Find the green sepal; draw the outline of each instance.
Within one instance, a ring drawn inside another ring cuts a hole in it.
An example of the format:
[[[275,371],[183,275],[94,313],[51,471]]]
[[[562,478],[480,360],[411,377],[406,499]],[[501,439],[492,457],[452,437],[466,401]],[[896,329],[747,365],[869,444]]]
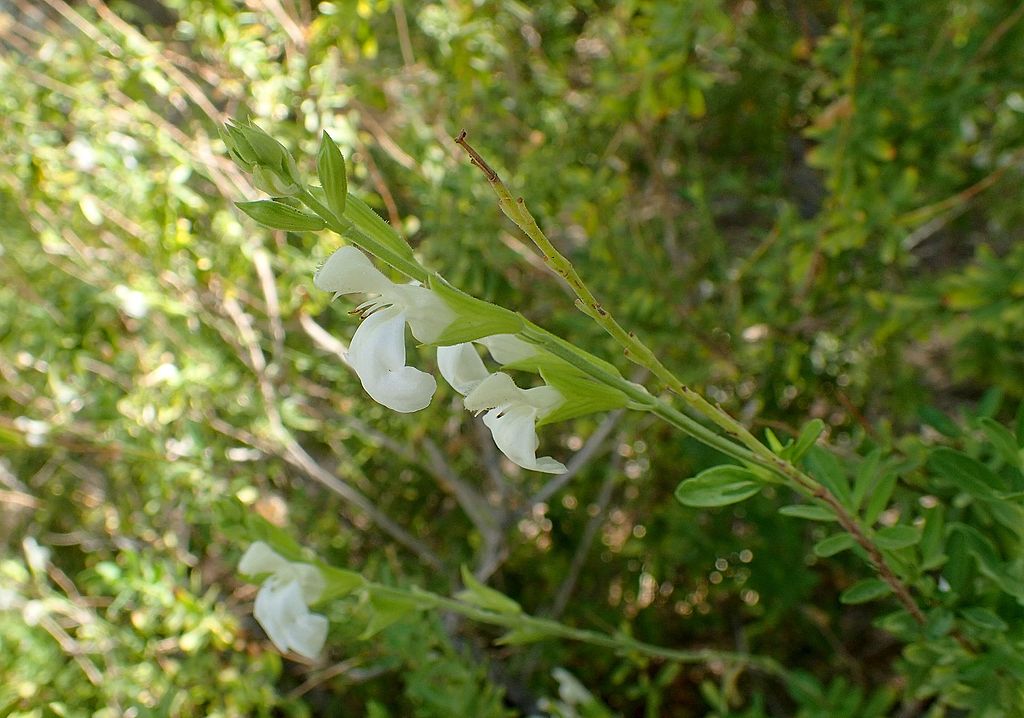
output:
[[[457,600],[485,609],[504,614],[517,614],[522,613],[522,609],[517,602],[505,595],[485,585],[476,579],[464,564],[461,568],[461,577],[466,588],[454,595]]]
[[[317,158],[317,169],[319,178],[325,193],[325,197],[328,207],[339,217],[344,217],[347,201],[347,176],[345,160],[340,150],[328,134],[324,130]]]
[[[456,313],[456,318],[432,344],[443,346],[467,342],[498,334],[517,334],[522,328],[522,320],[516,313],[466,294],[449,283],[438,275],[434,274],[429,278],[429,287]]]
[[[409,260],[415,261],[412,249],[396,230],[360,199],[353,194],[349,193],[345,202],[343,216],[360,232],[372,240],[402,257]],[[325,197],[330,207],[330,194],[325,187]]]
[[[571,366],[554,357],[550,357],[553,365],[556,361],[558,365],[539,366],[539,372],[546,383],[560,392],[566,398],[563,403],[537,421],[537,427],[590,414],[602,412],[623,407],[629,402],[628,397],[620,391],[597,381]]]
[[[392,593],[383,594],[370,590],[368,598],[368,603],[372,614],[367,626],[359,636],[359,640],[366,640],[410,615],[430,607],[428,603],[422,601],[411,595],[403,595]]]
[[[325,587],[323,592],[317,600],[316,604],[348,595],[366,585],[366,580],[357,572],[341,569],[322,563],[317,563],[325,582]]]
[[[675,498],[683,505],[702,508],[723,506],[739,502],[751,497],[762,489],[763,484],[756,475],[743,467],[732,465],[719,465],[706,470],[696,476],[680,483],[675,492]]]
[[[292,231],[317,231],[325,228],[325,221],[319,217],[306,214],[287,205],[271,200],[262,200],[251,202],[236,202],[236,206],[253,219],[263,225],[271,228]]]

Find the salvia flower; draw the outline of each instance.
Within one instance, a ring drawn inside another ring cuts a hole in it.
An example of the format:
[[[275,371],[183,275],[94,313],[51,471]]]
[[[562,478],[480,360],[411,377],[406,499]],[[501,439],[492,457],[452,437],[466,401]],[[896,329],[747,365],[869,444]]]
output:
[[[441,373],[454,389],[465,396],[464,403],[466,409],[477,413],[485,411],[483,422],[490,430],[497,446],[512,462],[523,468],[548,473],[563,473],[566,469],[564,465],[550,457],[536,457],[539,441],[536,431],[536,421],[564,403],[564,396],[550,385],[521,390],[505,372],[489,373],[472,344],[463,343],[452,346],[438,348],[438,362]],[[502,338],[492,337],[481,341],[498,361],[518,355],[525,359],[523,352],[533,351],[529,345],[512,337]]]
[[[275,646],[282,652],[291,651],[311,659],[315,659],[324,646],[328,628],[328,620],[322,615],[310,612],[308,606],[319,598],[325,587],[325,582],[319,569],[309,564],[289,561],[277,553],[266,543],[258,541],[250,546],[240,560],[239,571],[250,576],[269,574],[258,591],[254,605],[254,616]]]
[[[436,389],[436,381],[431,375],[406,365],[405,325],[408,324],[415,338],[427,344],[435,341],[455,318],[455,314],[442,299],[428,289],[415,283],[397,285],[379,271],[361,251],[347,245],[331,255],[314,277],[314,285],[337,296],[363,292],[371,297],[357,308],[365,318],[354,334],[349,347],[348,359],[367,393],[377,402],[398,412],[407,413],[423,409],[428,405]]]

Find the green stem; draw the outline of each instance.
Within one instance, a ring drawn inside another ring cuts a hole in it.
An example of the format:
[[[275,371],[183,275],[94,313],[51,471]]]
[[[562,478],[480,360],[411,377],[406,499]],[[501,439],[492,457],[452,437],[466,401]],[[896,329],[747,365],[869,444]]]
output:
[[[521,631],[538,639],[547,638],[566,639],[612,649],[622,653],[635,653],[652,658],[682,663],[702,663],[717,662],[748,666],[787,680],[790,674],[778,663],[767,657],[711,649],[681,650],[667,648],[639,641],[629,636],[611,635],[585,629],[574,628],[552,620],[535,617],[524,613],[500,612],[419,589],[414,591],[370,582],[364,586],[371,593],[413,604],[422,609],[440,609],[461,615],[478,622]]]
[[[596,298],[567,258],[554,247],[527,208],[522,197],[514,198],[497,174],[468,142],[464,131],[454,140],[469,153],[473,163],[483,171],[497,196],[500,210],[526,234],[541,252],[548,267],[564,279],[577,297],[576,306],[599,325],[623,347],[628,358],[649,371],[682,399],[688,408],[706,418],[743,445],[739,446],[713,432],[684,414],[653,398],[644,390],[641,399],[634,397],[643,389],[621,378],[603,376],[581,362],[577,366],[605,383],[612,379],[619,388],[649,411],[681,430],[732,457],[759,465],[778,475],[792,488],[826,505],[835,513],[840,524],[868,554],[871,564],[918,624],[925,624],[925,617],[905,584],[899,579],[857,518],[822,484],[770,450],[741,423],[679,380],[636,335],[624,329]],[[523,335],[568,360],[580,352],[559,338],[544,336],[544,330],[530,325]]]

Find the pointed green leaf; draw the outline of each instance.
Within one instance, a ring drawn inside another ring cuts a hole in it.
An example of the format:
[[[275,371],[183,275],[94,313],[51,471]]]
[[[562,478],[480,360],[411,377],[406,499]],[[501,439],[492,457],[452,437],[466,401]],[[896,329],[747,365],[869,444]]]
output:
[[[869,454],[861,463],[858,468],[851,495],[851,502],[853,510],[858,510],[868,492],[880,480],[879,471],[881,451],[877,449]]]
[[[805,463],[811,476],[829,489],[832,494],[844,505],[850,505],[850,494],[849,483],[843,467],[838,458],[831,452],[823,448],[811,445],[808,449],[806,456]]]
[[[874,537],[875,543],[881,548],[891,550],[896,550],[908,547],[916,544],[920,541],[921,536],[918,530],[910,526],[900,525],[883,528],[875,532]]]
[[[918,415],[924,423],[932,427],[947,437],[954,438],[961,436],[961,430],[946,414],[933,407],[923,407],[918,410]]]
[[[306,214],[287,205],[271,200],[262,200],[251,202],[236,202],[236,206],[257,222],[271,228],[292,231],[315,231],[324,229],[326,225],[322,218]]]
[[[815,443],[825,429],[825,423],[819,419],[813,419],[804,426],[794,444],[786,449],[783,457],[794,463],[799,461]]]
[[[964,618],[971,623],[981,628],[996,631],[1004,631],[1008,629],[1008,624],[992,611],[982,607],[969,607],[961,611]]]
[[[829,557],[856,546],[856,541],[851,534],[844,533],[839,533],[828,537],[816,543],[813,548],[813,552],[820,557]]]
[[[339,217],[344,217],[348,192],[346,166],[344,158],[340,150],[325,130],[323,134],[317,158],[317,165],[318,175],[325,194],[326,201],[330,209]]]
[[[748,470],[738,466],[723,465],[707,469],[696,476],[680,483],[675,492],[675,498],[684,505],[694,507],[714,507],[727,505],[739,502],[749,498],[761,490],[762,485],[757,476]]]
[[[496,645],[520,645],[533,643],[544,640],[550,635],[536,628],[524,627],[512,629],[494,641]]]
[[[932,452],[928,460],[928,467],[952,483],[959,489],[977,498],[986,499],[997,499],[996,490],[1009,488],[994,472],[976,460],[958,451],[943,447]]]
[[[858,604],[867,602],[884,596],[891,592],[890,585],[879,579],[865,579],[855,584],[840,595],[840,602],[846,604]]]
[[[779,513],[786,516],[816,521],[835,521],[836,517],[833,511],[823,506],[803,504],[785,506],[779,509]]]
[[[979,423],[982,429],[997,452],[1011,467],[1022,469],[1022,457],[1021,448],[1012,432],[1001,424],[990,418],[982,418]]]
[[[511,614],[517,614],[522,612],[520,605],[515,601],[507,596],[485,585],[476,579],[464,564],[461,568],[462,579],[466,588],[455,595],[456,599],[479,607],[500,613]]]
[[[864,515],[865,522],[868,526],[874,524],[878,517],[887,506],[894,490],[897,480],[897,475],[892,470],[885,473],[871,492],[866,505]]]

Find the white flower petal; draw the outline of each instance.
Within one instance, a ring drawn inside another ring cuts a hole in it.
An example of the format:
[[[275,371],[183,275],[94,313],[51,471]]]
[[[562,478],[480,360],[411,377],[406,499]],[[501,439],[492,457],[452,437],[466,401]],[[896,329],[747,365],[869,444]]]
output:
[[[250,545],[239,561],[239,572],[252,576],[263,574],[275,574],[289,567],[290,562],[276,552],[265,542],[257,541]]]
[[[463,343],[450,346],[438,347],[437,353],[438,366],[443,377],[456,391],[463,395],[469,394],[481,382],[487,378],[489,374],[483,363],[482,359],[470,343]]]
[[[302,595],[302,589],[297,581],[283,582],[273,577],[266,581],[257,594],[254,606],[254,615],[276,647],[283,652],[292,650],[309,658],[315,658],[322,648],[326,639],[328,623],[324,616],[310,613]]]
[[[524,402],[523,391],[516,386],[510,376],[502,372],[498,372],[488,376],[475,387],[466,397],[464,403],[466,409],[472,412],[476,412],[512,404]]]
[[[524,404],[516,404],[504,410],[493,409],[485,414],[483,421],[491,431],[496,445],[512,462],[526,469],[549,473],[562,473],[566,470],[564,465],[550,457],[537,458],[536,453],[539,442],[536,432],[537,410]]]
[[[436,389],[434,376],[405,365],[405,314],[395,306],[375,313],[362,322],[354,334],[349,347],[349,362],[358,375],[365,390],[376,402],[404,414],[424,409],[428,405]]]
[[[486,347],[494,360],[503,365],[509,364],[529,358],[537,354],[538,348],[512,334],[500,334],[482,338],[477,341]]]
[[[319,289],[341,295],[357,292],[383,294],[393,289],[396,285],[380,272],[360,250],[351,246],[344,246],[332,254],[314,276],[314,285]]]
[[[434,292],[422,286],[413,283],[409,284],[397,285],[387,293],[388,298],[395,304],[402,307],[406,315],[406,319],[415,338],[422,343],[434,343],[456,318],[456,314],[443,299]]]

